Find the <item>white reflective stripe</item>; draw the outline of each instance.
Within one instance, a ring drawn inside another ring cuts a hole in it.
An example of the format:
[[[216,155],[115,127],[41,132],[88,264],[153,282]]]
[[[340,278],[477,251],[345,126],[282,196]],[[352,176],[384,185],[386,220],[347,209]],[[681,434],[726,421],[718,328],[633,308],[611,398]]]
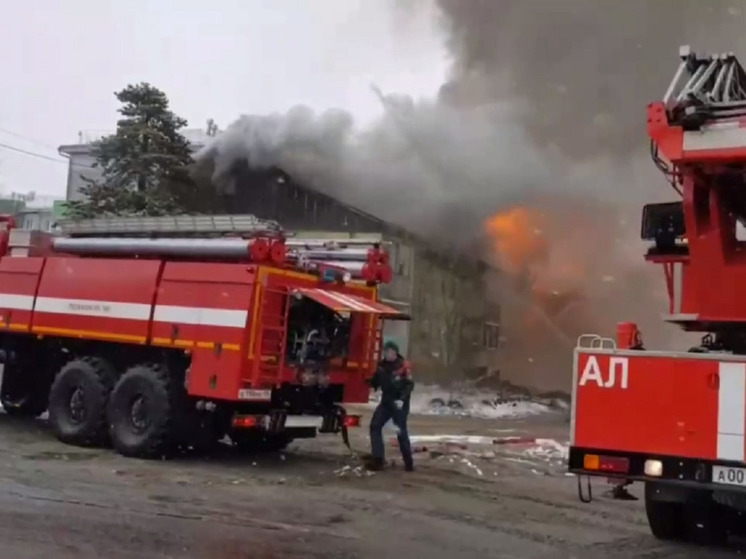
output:
[[[322,416],[307,416],[302,415],[298,416],[287,416],[284,424],[285,428],[321,428],[323,420]]]
[[[743,461],[745,456],[746,404],[746,363],[720,362],[719,367],[718,427],[717,454],[717,459]]]
[[[7,309],[31,311],[33,308],[35,296],[11,294],[0,294],[0,308]]]
[[[683,133],[683,151],[707,150],[737,148],[746,148],[746,128],[738,126],[703,129],[699,131],[687,131]]]
[[[683,263],[679,262],[673,263],[673,307],[672,314],[680,314],[681,312],[683,295]]]
[[[154,322],[164,322],[196,325],[226,327],[242,328],[246,326],[248,315],[248,310],[219,309],[213,308],[190,307],[163,305],[156,305],[153,316]]]
[[[98,300],[39,297],[35,299],[31,296],[0,293],[0,309],[11,309],[80,316],[85,316],[132,320],[150,320],[152,305],[144,303],[130,303]],[[245,328],[248,316],[248,310],[242,310],[156,305],[152,320],[156,322],[163,322],[224,327]]]
[[[151,305],[140,303],[130,303],[94,300],[45,297],[37,297],[34,309],[37,312],[41,312],[83,316],[136,320],[149,320],[151,311]]]

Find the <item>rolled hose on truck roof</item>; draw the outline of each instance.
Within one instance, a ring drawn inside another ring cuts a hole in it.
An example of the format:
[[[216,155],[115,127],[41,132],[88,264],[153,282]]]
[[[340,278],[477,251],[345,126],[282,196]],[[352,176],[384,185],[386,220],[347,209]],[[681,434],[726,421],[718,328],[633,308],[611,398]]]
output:
[[[173,257],[212,258],[241,259],[250,254],[256,258],[268,257],[278,265],[287,262],[296,264],[305,271],[317,271],[324,266],[350,273],[353,279],[369,279],[378,275],[390,279],[387,254],[379,249],[343,248],[322,248],[288,247],[283,243],[268,243],[263,239],[200,238],[128,239],[106,238],[75,238],[59,237],[52,240],[52,245],[55,251],[66,254],[121,256],[135,255],[142,256],[156,256],[165,255]]]

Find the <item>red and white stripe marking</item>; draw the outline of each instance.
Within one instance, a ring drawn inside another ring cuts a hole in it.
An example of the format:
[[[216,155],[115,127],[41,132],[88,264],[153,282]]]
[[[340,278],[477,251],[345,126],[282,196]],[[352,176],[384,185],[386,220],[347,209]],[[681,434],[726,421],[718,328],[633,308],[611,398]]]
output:
[[[244,328],[247,322],[248,314],[248,310],[210,308],[202,307],[192,307],[161,305],[156,305],[153,314],[153,319],[155,322],[178,323],[196,325],[217,326],[239,328]]]
[[[701,130],[693,131],[685,131],[683,134],[683,151],[694,151],[724,149],[746,148],[746,121],[742,120],[733,120],[735,121],[720,122],[702,126]]]
[[[9,294],[0,294],[0,309],[30,311],[77,316],[146,321],[150,319],[152,306],[149,304],[94,300],[28,296]],[[162,305],[156,305],[153,311],[153,320],[157,322],[238,328],[245,328],[248,317],[248,310]]]

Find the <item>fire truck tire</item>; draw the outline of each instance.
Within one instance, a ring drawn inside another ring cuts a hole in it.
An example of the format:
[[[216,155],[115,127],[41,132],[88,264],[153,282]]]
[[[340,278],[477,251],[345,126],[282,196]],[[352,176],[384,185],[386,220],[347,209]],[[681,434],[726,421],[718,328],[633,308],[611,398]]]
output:
[[[728,527],[722,506],[713,501],[708,493],[702,492],[703,494],[684,505],[684,522],[689,528],[690,539],[693,543],[703,546],[724,546],[728,540]]]
[[[115,450],[124,456],[149,459],[165,457],[174,449],[178,421],[179,401],[175,383],[165,368],[157,364],[145,364],[132,367],[124,373],[115,386],[109,402],[108,413],[111,440]]]
[[[116,371],[104,360],[93,356],[70,361],[61,368],[52,385],[49,395],[49,422],[53,432],[61,442],[82,446],[104,445],[107,441],[107,430],[106,411],[108,399],[116,378]]]
[[[676,541],[685,539],[686,531],[684,527],[683,516],[683,503],[658,500],[656,498],[656,489],[654,484],[645,483],[645,507],[649,526],[652,533],[655,538],[662,540]]]

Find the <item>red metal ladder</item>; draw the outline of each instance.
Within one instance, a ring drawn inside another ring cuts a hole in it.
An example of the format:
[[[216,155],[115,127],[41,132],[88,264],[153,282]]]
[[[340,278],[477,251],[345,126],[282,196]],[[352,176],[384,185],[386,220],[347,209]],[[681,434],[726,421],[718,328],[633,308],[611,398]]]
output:
[[[262,295],[261,310],[259,314],[260,326],[255,355],[254,370],[253,376],[257,384],[266,385],[276,385],[279,381],[285,360],[287,331],[287,321],[289,308],[288,293],[286,289],[280,288],[278,289],[265,289]]]
[[[362,366],[365,373],[373,366],[374,368],[380,357],[381,353],[383,321],[375,315],[370,315],[368,319],[372,322],[368,325],[369,329],[369,334],[367,338],[368,342],[366,345]]]

